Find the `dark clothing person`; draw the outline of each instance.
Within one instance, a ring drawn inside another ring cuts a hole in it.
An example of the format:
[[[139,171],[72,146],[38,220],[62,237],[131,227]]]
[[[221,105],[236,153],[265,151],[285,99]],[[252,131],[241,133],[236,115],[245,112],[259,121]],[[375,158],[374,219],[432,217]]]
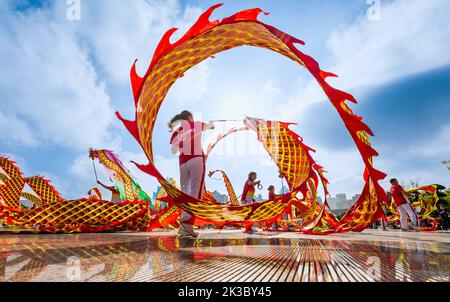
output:
[[[440,208],[438,211],[439,214],[438,219],[439,223],[439,227],[443,230],[448,230],[450,225],[449,217],[449,213],[447,209],[445,208]]]

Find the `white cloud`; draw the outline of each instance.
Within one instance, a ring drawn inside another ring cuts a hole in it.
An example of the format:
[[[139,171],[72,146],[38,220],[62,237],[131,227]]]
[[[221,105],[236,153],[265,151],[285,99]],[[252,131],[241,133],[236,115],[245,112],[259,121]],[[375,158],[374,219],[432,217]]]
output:
[[[1,12],[6,25],[0,32],[2,41],[0,48],[2,68],[9,71],[0,75],[0,88],[2,92],[2,106],[0,113],[14,123],[7,128],[9,134],[0,136],[0,140],[8,140],[12,137],[20,137],[21,142],[28,146],[47,143],[76,148],[85,148],[94,142],[104,142],[110,138],[108,128],[113,118],[113,111],[103,83],[99,82],[96,72],[86,53],[76,42],[75,38],[51,20],[45,12],[37,10],[26,14],[8,11]]]
[[[433,0],[429,1],[415,0],[397,0],[392,2],[382,1],[381,19],[377,21],[369,21],[363,15],[349,26],[335,31],[329,39],[328,44],[335,65],[330,71],[343,76],[335,82],[339,85],[348,89],[360,86],[379,84],[411,74],[433,69],[450,63],[450,20],[447,15],[450,10],[450,2],[445,0]]]
[[[308,110],[313,106],[318,104],[327,100],[327,98],[325,94],[319,85],[314,80],[309,80],[304,84],[300,85],[300,88],[292,95],[287,98],[287,102],[282,103],[279,107],[284,120],[295,120],[299,116],[306,115]]]
[[[270,79],[271,80],[266,81],[263,87],[263,91],[268,97],[273,98],[278,96],[282,93],[281,89],[277,87],[274,80]]]
[[[360,194],[363,188],[364,182],[363,178],[364,164],[360,154],[354,146],[347,149],[337,151],[321,147],[318,147],[316,153],[311,153],[312,156],[319,165],[323,166],[326,171],[325,176],[330,182],[329,187],[329,193],[333,196],[337,193],[346,193],[348,198],[356,194]],[[320,194],[323,195],[321,191],[319,190]]]
[[[368,20],[365,13],[359,16],[351,25],[338,27],[330,36],[327,44],[330,58],[328,66],[320,66],[324,70],[338,74],[340,78],[327,78],[328,82],[335,87],[349,91],[356,88],[382,84],[399,78],[450,64],[450,20],[447,15],[450,10],[450,2],[445,0],[424,1],[420,0],[396,0],[390,2],[386,1],[382,2],[381,20],[377,21]],[[315,80],[311,79],[299,85],[298,91],[291,96],[286,104],[282,106],[288,118],[303,113],[312,106],[327,99]]]
[[[57,1],[48,9],[34,9],[23,12],[13,11],[6,5],[2,5],[1,10],[4,25],[0,31],[2,42],[0,46],[0,61],[3,68],[9,71],[0,75],[0,89],[2,93],[1,126],[9,134],[0,136],[1,141],[8,141],[27,146],[36,146],[40,144],[51,144],[83,150],[91,146],[103,146],[116,145],[120,139],[112,128],[117,126],[112,103],[106,90],[104,78],[129,88],[129,71],[134,58],[142,59],[137,69],[143,74],[148,66],[153,51],[163,32],[173,26],[179,27],[181,31],[174,36],[180,36],[200,13],[200,9],[187,6],[180,16],[180,6],[177,0],[165,1],[128,1],[125,10],[122,1],[83,1],[81,7],[81,21],[71,21],[66,19],[67,4],[63,1]],[[207,82],[210,72],[207,65],[203,65],[193,71],[194,76],[182,82],[177,94],[181,100],[198,99],[207,88]]]
[[[164,32],[174,26],[181,28],[174,38],[180,37],[199,15],[202,10],[188,6],[180,15],[179,1],[156,1],[129,1],[124,11],[123,1],[83,1],[81,20],[73,23],[66,19],[66,2],[57,0],[53,6],[43,9],[31,9],[24,12],[13,11],[9,5],[1,4],[0,9],[2,20],[0,54],[0,64],[7,71],[0,76],[0,89],[2,93],[2,105],[0,109],[0,142],[15,146],[32,147],[47,145],[79,150],[80,154],[66,168],[73,179],[68,198],[77,198],[95,183],[91,162],[85,153],[88,147],[112,149],[126,157],[131,153],[124,150],[121,139],[113,128],[118,125],[106,86],[106,78],[116,90],[123,83],[129,89],[129,70],[134,58],[141,59],[138,69],[142,75],[148,66],[153,50]],[[180,83],[177,94],[182,101],[199,98],[207,88],[207,82],[210,72],[206,63],[191,71],[194,75]],[[56,174],[44,173],[60,180]],[[100,179],[109,180],[99,175]]]
[[[420,168],[410,165],[405,165],[405,159],[401,157],[397,157],[394,155],[387,159],[381,157],[377,163],[378,168],[382,171],[388,171],[388,177],[381,182],[382,186],[387,189],[390,187],[389,180],[391,178],[396,178],[405,185],[409,185],[411,181],[417,182],[421,185],[435,184],[437,183],[449,187],[450,185],[450,179],[449,172],[445,165],[438,162],[435,164],[430,164],[425,168]]]
[[[121,84],[129,84],[129,71],[134,59],[139,59],[138,70],[143,75],[147,69],[154,50],[162,35],[172,26],[180,29],[173,35],[172,42],[183,34],[188,27],[196,20],[202,11],[198,8],[188,6],[182,11],[178,0],[127,0],[125,6],[123,0],[95,1],[81,1],[81,19],[77,22],[67,22],[64,11],[68,8],[64,1],[57,2],[55,10],[61,24],[71,29],[76,34],[82,37],[92,49],[92,53],[96,60],[107,74],[109,80]]]
[[[70,165],[69,172],[70,174],[77,178],[77,181],[91,181],[92,177],[93,169],[92,160],[85,154],[86,155],[81,155],[75,159],[71,166]]]
[[[450,64],[450,20],[447,15],[450,10],[450,2],[443,0],[424,1],[418,0],[398,0],[390,2],[382,1],[381,21],[369,21],[364,14],[348,26],[338,27],[331,35],[327,44],[330,54],[329,66],[321,66],[322,69],[338,74],[340,78],[328,78],[328,82],[338,88],[350,91],[356,88],[382,84],[399,78]],[[352,193],[360,189],[355,184],[361,182],[362,169],[354,169],[362,162],[356,150],[341,152],[324,149],[317,145],[310,145],[318,151],[314,157],[330,172],[326,174],[331,182],[330,192],[343,192]],[[280,107],[287,119],[295,119],[296,116],[308,114],[308,110],[320,102],[326,101],[326,96],[314,80],[305,81],[303,76],[299,81],[299,89]],[[420,171],[416,168],[409,168],[391,163],[396,161],[394,157],[389,158],[389,163],[383,160],[386,154],[381,159],[376,158],[374,163],[376,168],[402,178],[419,175],[424,183],[435,182],[441,179],[448,179],[448,171],[431,168],[427,171]],[[436,142],[445,142],[450,140],[449,128],[445,128],[427,143],[406,152],[404,156],[431,156],[450,152],[446,146],[436,147]],[[386,180],[382,185],[387,186]]]
[[[450,186],[450,174],[446,167],[441,161],[449,159],[450,147],[448,143],[450,140],[450,126],[445,125],[434,134],[428,137],[419,137],[416,144],[412,147],[407,149],[387,147],[382,153],[384,155],[375,163],[380,170],[389,173],[388,177],[383,181],[384,187],[389,187],[388,180],[393,177],[397,178],[407,184],[411,180],[415,181],[418,180],[421,185],[437,183],[447,186]],[[416,164],[413,165],[409,164],[412,162]]]
[[[34,136],[32,129],[25,122],[20,120],[15,116],[11,114],[7,113],[5,114],[0,111],[0,127],[2,135],[1,141],[6,144],[11,145],[18,144],[31,147],[36,146],[40,143],[38,141]]]
[[[242,119],[246,116],[261,117],[269,117],[274,120],[279,119],[283,116],[279,109],[279,99],[281,95],[281,90],[276,86],[276,82],[271,79],[266,80],[262,83],[262,89],[258,82],[261,79],[250,79],[237,77],[233,80],[221,83],[222,85],[214,87],[210,90],[209,94],[214,101],[214,106],[210,107],[210,112],[206,112],[205,115],[215,114],[217,118],[234,119]]]
[[[70,191],[64,192],[68,194],[62,196],[65,198],[72,199],[76,199],[84,197],[87,197],[88,190],[94,187],[98,187],[102,191],[104,199],[108,199],[111,194],[99,186],[96,182],[95,174],[93,165],[92,160],[88,157],[87,152],[75,158],[73,162],[68,164],[67,169],[68,173],[67,174],[71,181],[71,186]],[[108,184],[110,181],[107,174],[103,170],[100,165],[96,161],[95,167],[98,179],[105,184]]]
[[[190,106],[194,106],[202,100],[208,90],[209,86],[209,82],[211,77],[212,72],[209,66],[207,60],[189,70],[185,74],[182,78],[178,79],[170,91],[167,96],[167,101],[174,100],[177,106],[186,105]]]

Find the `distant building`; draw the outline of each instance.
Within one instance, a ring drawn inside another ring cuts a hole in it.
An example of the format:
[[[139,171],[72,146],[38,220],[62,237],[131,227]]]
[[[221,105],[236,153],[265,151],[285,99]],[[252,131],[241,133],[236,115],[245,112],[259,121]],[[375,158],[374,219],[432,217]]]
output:
[[[355,202],[356,204],[356,201],[360,198],[361,194],[355,194],[352,198],[353,205]]]
[[[346,194],[344,193],[338,193],[337,195],[336,193],[336,198],[338,201],[339,202],[346,202],[347,200]]]
[[[344,193],[337,193],[335,197],[331,197],[327,198],[328,204],[330,208],[333,212],[340,212],[338,211],[343,210],[345,211],[353,206],[360,196],[360,194],[358,194],[354,195],[351,199],[347,199],[346,194]],[[319,196],[317,201],[322,202],[322,201]]]
[[[318,195],[316,199],[319,203],[323,203],[322,198],[319,196]]]
[[[352,204],[347,198],[345,193],[340,193],[336,194],[336,197],[331,197],[327,199],[329,206],[331,210],[345,210],[350,208]]]
[[[346,194],[344,193],[338,193],[340,194],[336,194],[337,204],[337,209],[346,209],[350,208],[349,204],[347,200]]]
[[[347,202],[348,209],[349,208],[351,208],[352,207],[354,203],[352,199],[348,199]]]
[[[355,194],[352,198],[347,200],[347,202],[348,208],[349,208],[354,205],[361,195],[359,194]]]
[[[347,210],[345,209],[334,209],[336,210],[331,210],[332,213],[337,216],[345,214]]]
[[[264,201],[264,200],[261,194],[258,195],[254,197],[255,201],[255,202],[259,202]]]
[[[337,209],[346,209],[350,208],[348,206],[347,200],[343,201],[339,201],[337,204]]]
[[[332,209],[333,210],[338,208],[337,205],[337,198],[333,197],[329,197],[331,198],[328,198],[328,203],[330,207],[330,209]]]

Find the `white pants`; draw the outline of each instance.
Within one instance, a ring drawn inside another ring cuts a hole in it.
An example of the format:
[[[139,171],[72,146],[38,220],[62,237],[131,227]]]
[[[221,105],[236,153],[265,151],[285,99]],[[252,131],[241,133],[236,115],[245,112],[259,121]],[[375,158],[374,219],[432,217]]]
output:
[[[253,203],[253,196],[247,196],[245,201],[243,203],[244,205],[248,205]]]
[[[387,228],[385,220],[382,218],[381,221],[381,225],[383,229],[386,229]]]
[[[400,222],[402,229],[408,229],[407,218],[407,214],[410,218],[413,226],[416,227],[418,226],[417,215],[412,207],[409,203],[407,203],[401,205],[397,207],[397,209],[400,215]]]
[[[204,184],[205,170],[204,157],[195,157],[180,166],[180,181],[181,191],[190,196],[200,199],[204,196]],[[189,220],[191,217],[191,215],[183,210],[182,212],[181,219],[182,222]]]

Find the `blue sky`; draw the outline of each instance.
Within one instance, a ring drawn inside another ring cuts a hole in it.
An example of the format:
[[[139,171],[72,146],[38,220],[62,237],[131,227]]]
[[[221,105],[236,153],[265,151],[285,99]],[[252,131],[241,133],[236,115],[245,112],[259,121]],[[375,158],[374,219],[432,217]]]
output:
[[[27,175],[42,174],[52,180],[68,199],[82,196],[96,183],[87,151],[89,147],[113,149],[124,160],[146,190],[151,193],[156,187],[154,180],[127,164],[129,160],[145,162],[145,157],[139,147],[113,115],[117,109],[126,117],[132,117],[132,96],[128,76],[133,59],[139,59],[138,70],[143,74],[161,36],[170,27],[181,28],[175,37],[179,37],[213,1],[148,0],[122,1],[81,0],[80,21],[69,21],[66,16],[68,7],[66,1],[7,1],[0,3],[0,61],[4,71],[0,76],[0,153],[14,157]],[[324,69],[338,74],[340,78],[328,80],[335,86],[350,92],[358,99],[359,104],[352,107],[374,131],[373,145],[380,154],[374,165],[389,175],[406,181],[418,178],[421,183],[439,183],[450,186],[450,175],[441,161],[450,157],[450,21],[446,13],[450,8],[449,0],[413,1],[399,0],[381,1],[380,19],[370,21],[366,12],[372,8],[365,0],[337,1],[226,1],[214,14],[213,18],[222,18],[243,9],[257,7],[271,13],[259,19],[307,42],[300,49],[318,60]],[[264,118],[299,122],[295,128],[317,152],[314,156],[328,171],[332,195],[342,192],[353,195],[362,189],[362,166],[357,151],[338,116],[309,74],[287,59],[267,50],[244,47],[226,52],[195,67],[174,85],[161,109],[156,128],[154,147],[158,165],[164,175],[178,177],[177,160],[170,154],[166,121],[181,109],[188,109],[204,120],[241,118],[246,114]],[[256,170],[265,185],[279,185],[275,168],[250,134],[240,134],[219,147],[208,163],[208,169],[225,168],[238,192],[249,170]],[[205,137],[205,143],[211,141],[219,132],[237,124],[218,125],[218,130]],[[208,188],[224,191],[220,182],[207,180]]]

